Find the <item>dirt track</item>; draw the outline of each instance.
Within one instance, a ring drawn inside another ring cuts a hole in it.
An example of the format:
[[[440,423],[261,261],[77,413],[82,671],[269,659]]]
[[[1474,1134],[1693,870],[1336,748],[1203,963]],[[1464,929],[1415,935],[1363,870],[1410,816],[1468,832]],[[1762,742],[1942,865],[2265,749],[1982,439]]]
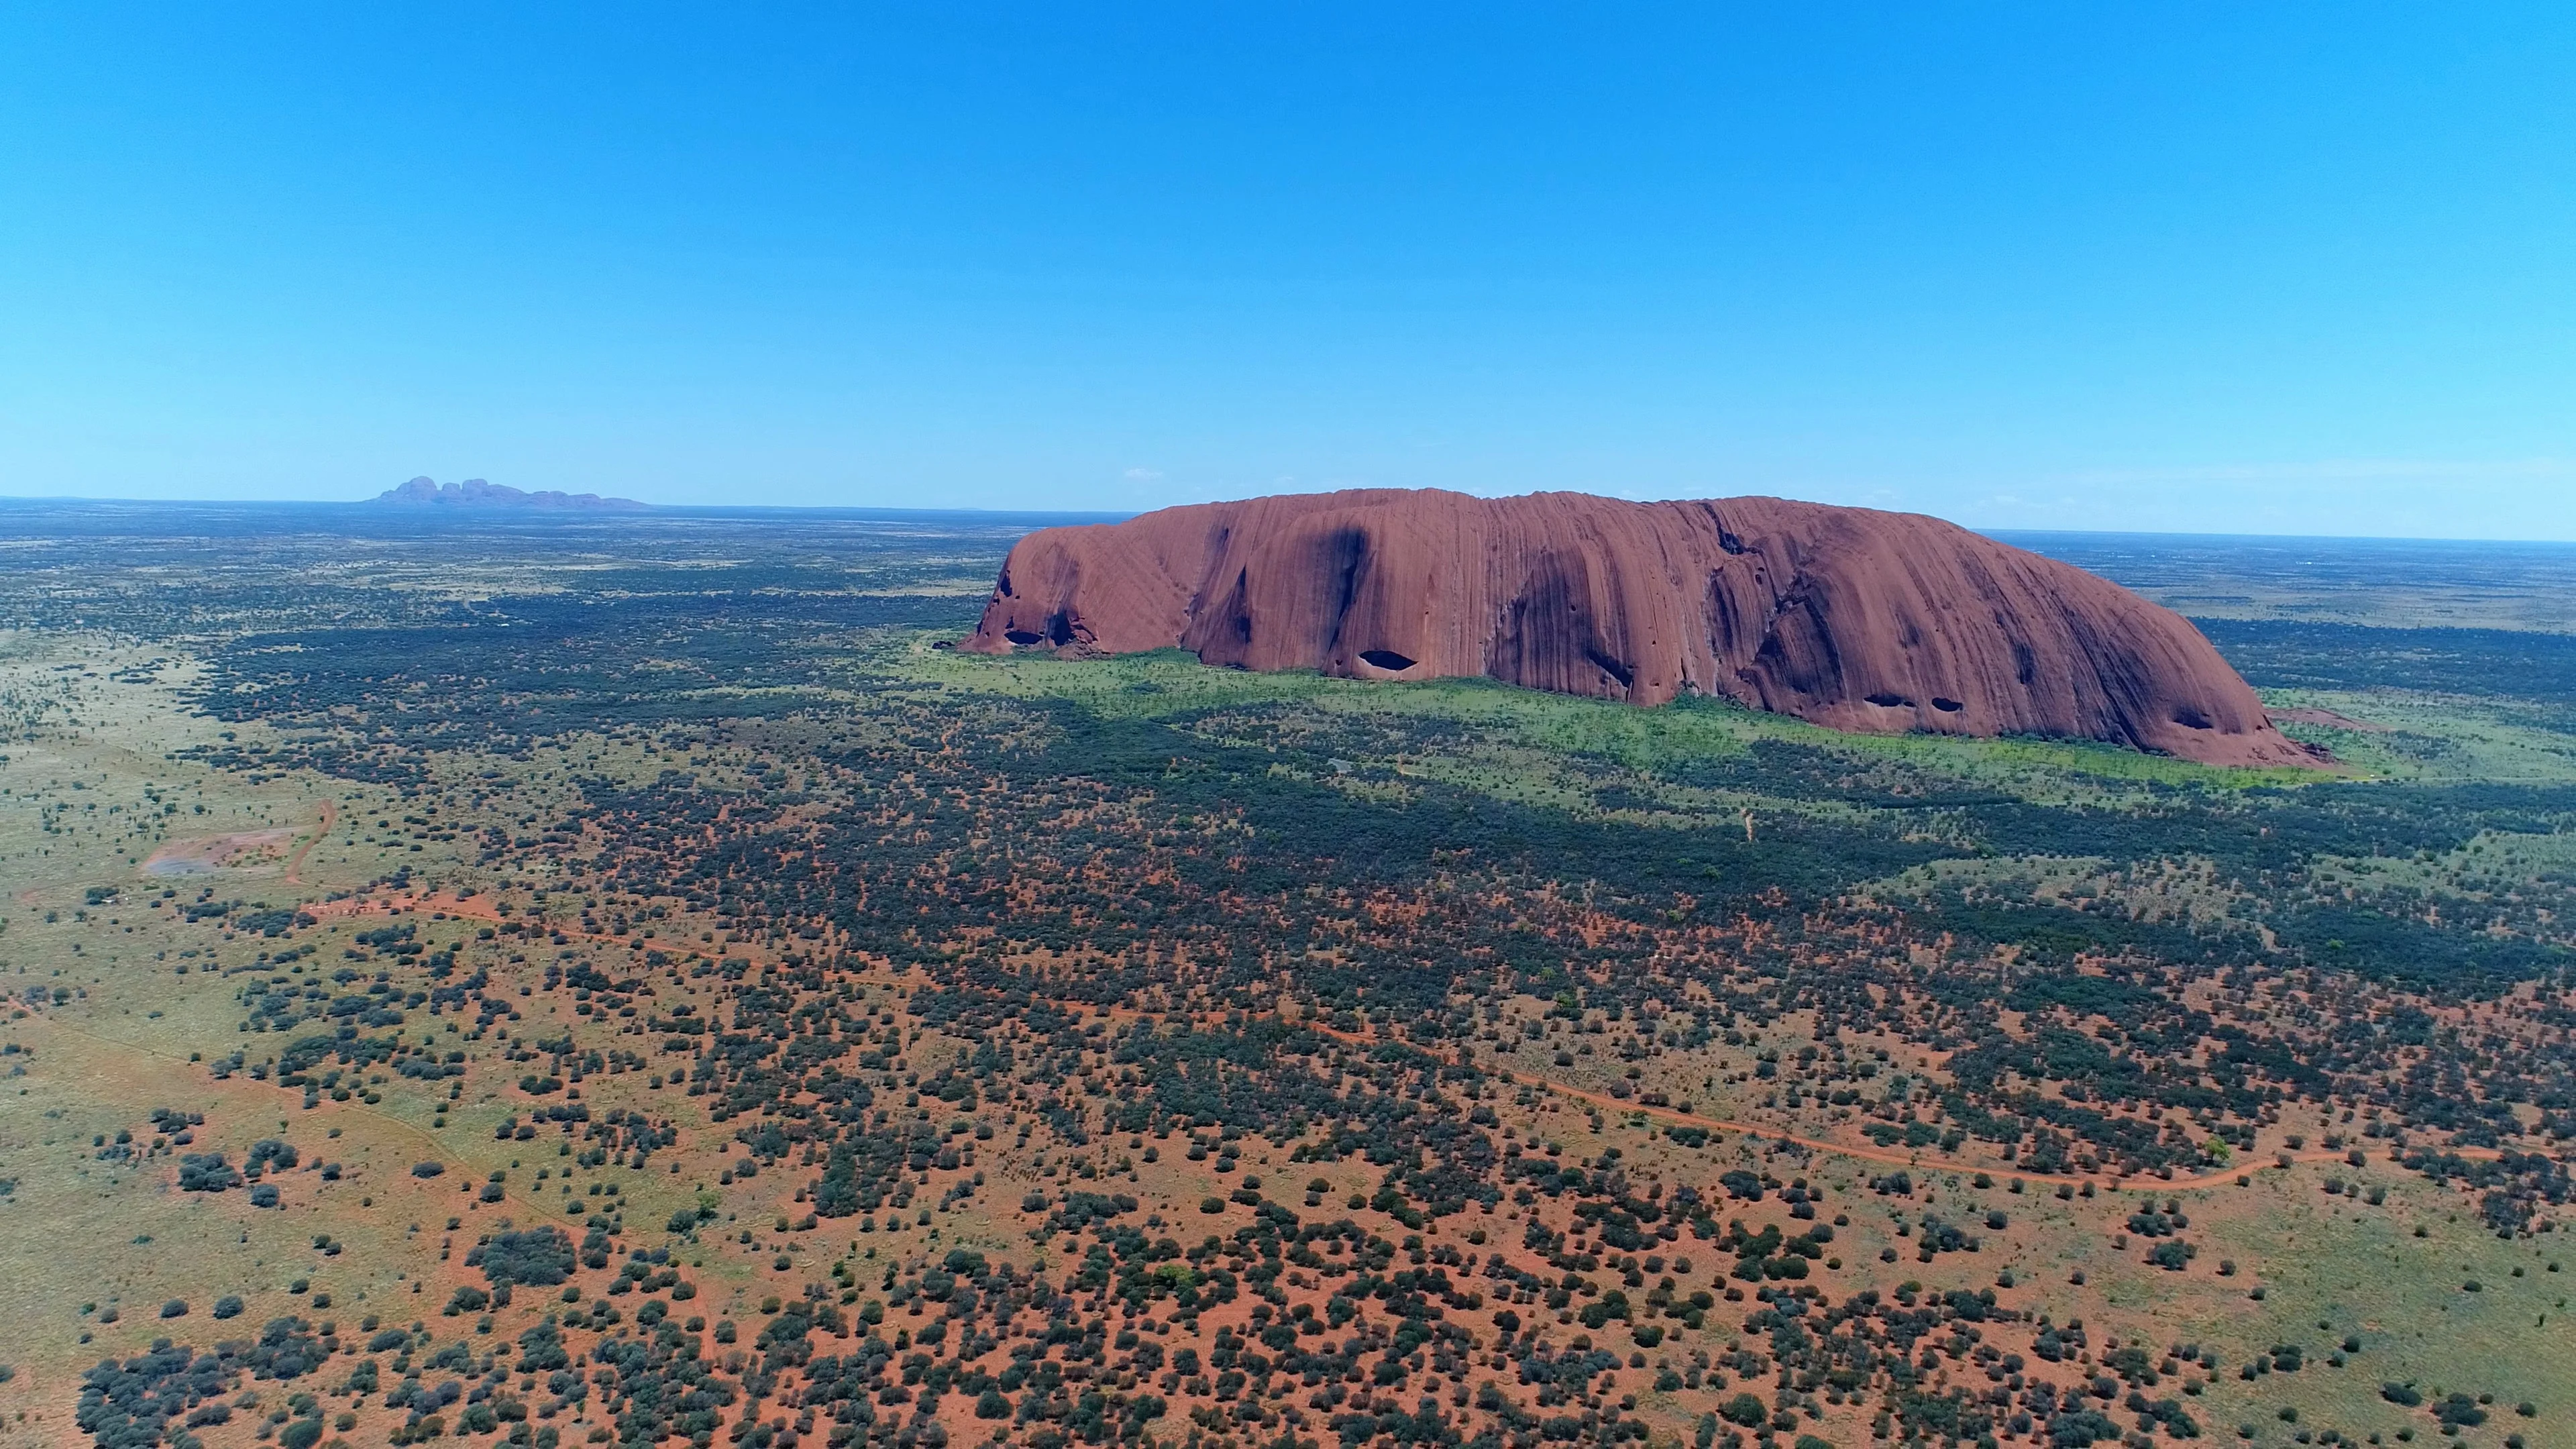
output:
[[[285,867],[283,878],[289,884],[301,884],[301,868],[310,852],[333,828],[337,818],[336,803],[326,796],[321,802],[321,818],[319,826],[298,845]]]

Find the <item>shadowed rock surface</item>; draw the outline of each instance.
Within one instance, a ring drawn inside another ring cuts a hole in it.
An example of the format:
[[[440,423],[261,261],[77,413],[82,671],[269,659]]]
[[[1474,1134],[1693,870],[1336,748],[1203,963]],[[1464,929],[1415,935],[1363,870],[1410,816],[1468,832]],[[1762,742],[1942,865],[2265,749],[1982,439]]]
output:
[[[2101,578],[1929,517],[1761,498],[1639,503],[1561,492],[1488,500],[1445,491],[1359,490],[1170,508],[1115,524],[1042,529],[1013,548],[967,651],[1043,648],[1077,656],[1184,647],[1209,664],[1260,670],[1306,668],[1364,680],[1483,675],[1522,686],[1656,706],[1691,691],[1849,731],[2048,735],[2107,741],[2220,765],[2313,764],[2317,757],[2273,728],[2255,694],[2188,621]]]

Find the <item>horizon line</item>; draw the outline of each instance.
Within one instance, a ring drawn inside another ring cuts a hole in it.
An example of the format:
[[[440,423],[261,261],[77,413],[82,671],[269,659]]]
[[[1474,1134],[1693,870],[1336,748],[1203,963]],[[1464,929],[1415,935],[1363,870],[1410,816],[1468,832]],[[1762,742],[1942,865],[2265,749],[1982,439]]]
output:
[[[1125,521],[1161,509],[1113,510],[966,507],[926,508],[855,504],[659,504],[601,496],[603,503],[629,506],[499,507],[388,504],[375,497],[356,499],[247,499],[121,498],[84,495],[27,495],[0,493],[0,507],[34,504],[134,508],[276,508],[361,511],[388,519],[631,520],[650,514],[668,516],[766,514],[797,515],[834,514],[927,518],[1046,519],[1092,523]],[[2123,528],[2096,528],[1957,525],[1998,540],[2014,536],[2291,541],[2322,543],[2451,544],[2520,547],[2576,547],[2576,538],[2518,539],[2457,535],[2261,533]],[[1680,501],[1619,499],[1624,502]]]

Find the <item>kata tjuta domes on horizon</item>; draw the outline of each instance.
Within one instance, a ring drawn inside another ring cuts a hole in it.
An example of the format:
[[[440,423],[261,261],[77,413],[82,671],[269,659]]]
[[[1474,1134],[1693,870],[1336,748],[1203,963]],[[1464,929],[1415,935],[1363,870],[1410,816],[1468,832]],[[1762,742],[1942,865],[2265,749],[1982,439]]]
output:
[[[1045,528],[1012,549],[976,631],[958,647],[987,654],[1037,647],[1080,656],[1183,647],[1208,664],[1262,670],[1309,668],[1358,680],[1482,676],[1528,687],[1655,706],[1694,692],[1848,731],[2047,735],[2107,741],[2218,765],[2316,764],[2317,756],[2273,727],[2253,691],[2187,620],[2097,576],[1929,517],[1757,497],[1646,504],[1566,492],[1488,499],[1439,490],[1355,490],[1168,508],[1114,524]]]

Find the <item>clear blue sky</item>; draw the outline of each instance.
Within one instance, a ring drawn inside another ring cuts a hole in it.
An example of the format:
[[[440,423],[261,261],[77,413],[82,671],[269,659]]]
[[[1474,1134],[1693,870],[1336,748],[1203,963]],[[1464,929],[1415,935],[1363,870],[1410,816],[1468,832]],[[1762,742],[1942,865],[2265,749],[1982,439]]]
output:
[[[1975,525],[2576,538],[2576,16],[2569,5],[1247,5],[11,5],[0,29],[0,493],[351,499],[421,473],[675,501],[1106,508],[1360,484],[1686,496],[1763,492],[1925,510]]]

